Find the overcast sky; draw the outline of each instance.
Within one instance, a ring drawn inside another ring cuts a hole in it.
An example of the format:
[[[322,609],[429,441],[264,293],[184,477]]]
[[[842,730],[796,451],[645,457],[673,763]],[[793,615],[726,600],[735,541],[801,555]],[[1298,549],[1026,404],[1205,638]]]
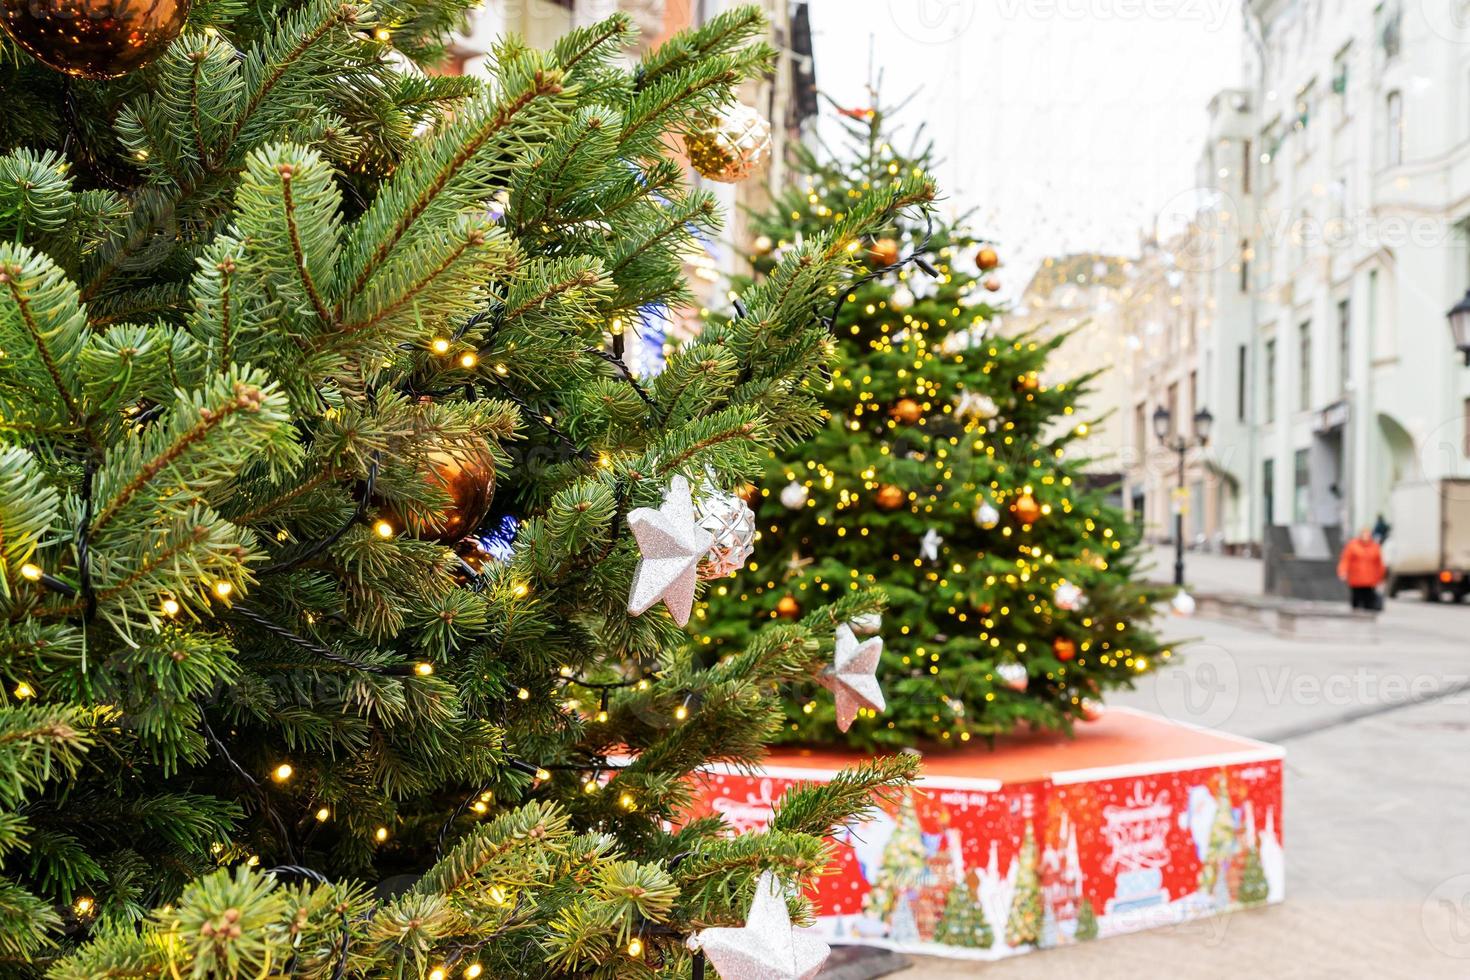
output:
[[[1206,104],[1217,90],[1239,84],[1241,56],[1239,0],[810,0],[817,80],[822,91],[846,106],[866,106],[870,48],[882,78],[882,100],[889,103],[921,90],[899,121],[911,127],[924,120],[943,160],[937,175],[951,210],[976,209],[979,229],[1001,241],[1007,292],[1014,299],[1042,257],[1087,249],[1136,255],[1138,235],[1169,202],[1192,189],[1207,122]]]

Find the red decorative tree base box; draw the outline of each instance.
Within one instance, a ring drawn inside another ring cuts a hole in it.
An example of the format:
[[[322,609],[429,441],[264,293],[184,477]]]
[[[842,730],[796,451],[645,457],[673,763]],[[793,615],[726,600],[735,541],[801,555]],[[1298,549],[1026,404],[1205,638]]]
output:
[[[1004,739],[997,746],[926,755],[920,785],[865,823],[847,828],[837,842],[834,866],[811,894],[819,918],[814,930],[828,942],[874,945],[930,955],[984,959],[1152,928],[1283,899],[1282,749],[1261,742],[1181,724],[1134,710],[1113,708],[1097,721],[1078,725],[1074,736],[1034,735]],[[758,774],[716,769],[701,775],[701,812],[720,813],[736,833],[765,825],[779,796],[794,783],[821,781],[863,757],[853,753],[791,749],[776,752]]]

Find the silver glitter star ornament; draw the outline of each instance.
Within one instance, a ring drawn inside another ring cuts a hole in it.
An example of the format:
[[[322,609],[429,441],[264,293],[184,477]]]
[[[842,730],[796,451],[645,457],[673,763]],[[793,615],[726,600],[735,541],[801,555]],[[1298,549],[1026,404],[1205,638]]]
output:
[[[836,627],[834,659],[832,666],[818,676],[818,681],[834,693],[837,727],[845,733],[849,729],[860,708],[881,712],[887,705],[876,675],[883,646],[882,638],[875,636],[859,643],[851,627],[845,623]]]
[[[640,615],[662,599],[673,619],[681,626],[686,624],[691,613],[699,566],[714,542],[715,535],[698,524],[689,484],[685,477],[676,475],[672,480],[660,508],[637,508],[628,515],[628,524],[638,544],[641,556],[633,580],[628,606],[629,614]]]
[[[939,549],[944,540],[932,526],[926,532],[920,540],[920,557],[922,561],[937,562],[939,558]]]
[[[702,930],[689,939],[690,949],[702,950],[723,980],[808,980],[817,976],[830,954],[830,947],[815,937],[793,928],[785,900],[774,875],[767,870],[758,878],[756,891],[743,928],[718,927]]]

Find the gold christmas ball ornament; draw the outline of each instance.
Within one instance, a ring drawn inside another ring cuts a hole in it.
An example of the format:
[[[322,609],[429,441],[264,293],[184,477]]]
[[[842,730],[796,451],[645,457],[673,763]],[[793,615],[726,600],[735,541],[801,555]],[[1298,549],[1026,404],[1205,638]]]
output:
[[[685,150],[694,169],[707,179],[728,183],[738,182],[748,177],[766,162],[772,147],[769,123],[754,109],[737,102],[719,112],[704,115],[696,123],[694,128],[685,134]]]
[[[1000,264],[998,255],[995,249],[986,245],[980,249],[976,255],[976,264],[979,269],[984,272],[989,272],[997,268]]]
[[[920,420],[923,416],[923,410],[919,403],[913,399],[904,397],[895,402],[891,409],[891,415],[901,423],[912,425]]]
[[[481,525],[489,511],[494,498],[496,476],[493,460],[487,447],[483,449],[471,449],[454,454],[439,449],[428,453],[423,473],[425,482],[446,492],[450,498],[448,504],[432,513],[408,521],[391,508],[385,508],[383,516],[389,532],[406,529],[416,538],[454,544]]]
[[[801,614],[801,607],[797,600],[791,595],[787,594],[782,596],[778,601],[776,608],[777,615],[786,619],[796,619]]]
[[[770,252],[775,245],[769,236],[763,234],[757,236],[752,243],[754,251],[758,254],[763,255]]]
[[[115,78],[137,70],[157,58],[182,31],[190,6],[190,0],[0,0],[0,25],[17,45],[53,70],[77,77],[95,80]]]
[[[1011,510],[1022,524],[1034,524],[1041,515],[1041,507],[1030,493],[1023,493],[1011,504]]]
[[[895,264],[900,260],[901,254],[900,244],[895,240],[890,238],[883,238],[875,241],[869,249],[869,256],[872,264],[879,266],[887,266]]]
[[[982,285],[987,291],[996,292],[1001,289],[1001,283],[996,277],[991,276],[984,279]]]
[[[1057,637],[1052,642],[1053,651],[1058,660],[1064,662],[1069,662],[1075,659],[1077,650],[1076,643],[1072,639],[1064,637]]]
[[[882,509],[891,511],[902,507],[906,499],[906,493],[900,488],[891,484],[883,484],[877,490],[875,496],[875,503]]]
[[[747,504],[753,506],[760,497],[760,491],[756,484],[749,482],[745,482],[737,491],[737,495]]]

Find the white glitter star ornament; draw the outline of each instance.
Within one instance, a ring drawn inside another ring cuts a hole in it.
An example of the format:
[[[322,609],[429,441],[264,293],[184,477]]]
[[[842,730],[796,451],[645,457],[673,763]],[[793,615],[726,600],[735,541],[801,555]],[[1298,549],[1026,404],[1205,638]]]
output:
[[[672,480],[660,508],[637,508],[628,515],[629,527],[638,543],[641,557],[634,575],[628,606],[629,614],[640,615],[662,599],[674,621],[681,626],[686,624],[691,613],[700,562],[714,543],[715,535],[698,524],[689,484],[685,477],[676,474]]]
[[[845,623],[836,627],[834,659],[832,666],[818,676],[818,681],[834,693],[838,729],[847,732],[861,707],[880,712],[885,709],[886,703],[881,687],[875,676],[883,646],[882,638],[876,636],[859,643],[851,627]]]
[[[815,937],[793,928],[785,900],[774,875],[769,870],[760,876],[745,926],[738,928],[718,927],[702,930],[691,937],[688,943],[691,949],[702,950],[723,980],[808,980],[817,976],[830,954],[830,947]]]
[[[920,546],[920,559],[931,562],[937,562],[939,558],[939,549],[944,540],[932,526],[926,532],[921,539]]]

